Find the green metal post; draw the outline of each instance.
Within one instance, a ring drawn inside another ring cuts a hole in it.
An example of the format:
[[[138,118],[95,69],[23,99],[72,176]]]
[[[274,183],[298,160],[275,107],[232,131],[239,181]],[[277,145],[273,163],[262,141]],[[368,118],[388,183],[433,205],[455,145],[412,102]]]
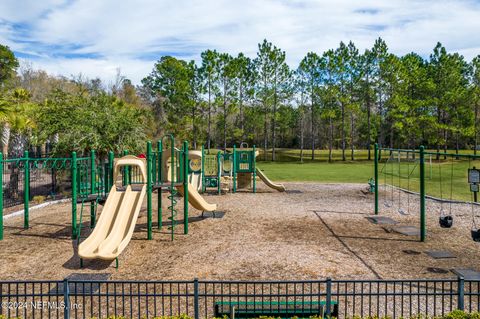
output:
[[[331,312],[332,294],[332,279],[329,277],[327,277],[326,282],[326,303],[325,307],[326,309],[325,314],[325,318],[331,318]]]
[[[163,146],[162,141],[157,141],[157,175],[158,173],[157,179],[157,183],[161,184],[162,182],[162,168]],[[161,230],[163,221],[162,220],[162,188],[160,187],[157,191],[158,200],[157,201],[157,218],[158,224],[157,226],[159,230],[160,228]]]
[[[419,162],[420,168],[420,225],[420,242],[424,242],[426,238],[426,220],[425,197],[425,161],[424,146],[420,146],[420,164]]]
[[[64,310],[64,319],[69,319],[71,314],[70,297],[70,291],[68,279],[64,279],[63,284],[63,290]]]
[[[72,152],[71,157],[71,173],[72,201],[72,239],[76,239],[77,229],[77,156],[76,152]]]
[[[429,159],[430,171],[430,179],[434,178],[433,177],[433,170],[432,159],[432,155],[429,155]]]
[[[458,275],[457,280],[457,309],[461,311],[464,311],[465,305],[465,280],[463,276],[462,275]]]
[[[0,151],[0,240],[3,240],[4,234],[3,215],[3,163],[3,155]]]
[[[103,165],[103,182],[102,180],[103,185],[97,184],[99,185],[98,192],[100,196],[105,197],[109,189],[109,172],[108,161],[100,164]]]
[[[184,172],[183,176],[184,178],[183,182],[184,194],[184,234],[188,234],[188,215],[189,217],[188,210],[188,182],[188,160],[189,156],[188,147],[188,142],[184,140],[183,147],[183,151],[184,159],[183,163],[184,167],[182,168]]]
[[[157,164],[156,162],[157,168],[157,183],[161,183],[162,181],[162,166],[163,148],[163,144],[161,140],[157,141]]]
[[[374,183],[375,205],[375,211],[374,209],[375,215],[378,215],[379,211],[379,207],[378,200],[379,200],[378,187],[379,182],[378,175],[378,143],[375,143],[374,148]]]
[[[252,157],[252,162],[253,170],[252,168],[253,184],[253,193],[256,193],[256,158],[255,154],[256,152],[256,148],[254,144],[253,146]]]
[[[30,174],[29,159],[29,155],[28,151],[25,151],[24,154],[24,207],[24,229],[28,229],[29,227],[29,207],[30,193],[29,195],[30,187]]]
[[[176,168],[175,151],[175,143],[173,135],[170,135],[170,145],[171,155],[170,159],[171,171],[171,181],[170,190],[171,194],[170,195],[171,199],[170,197],[171,228],[171,239],[173,242],[174,238],[174,230],[176,222],[175,219],[176,213],[175,208],[176,202],[175,197],[176,193],[175,184],[175,172]]]
[[[148,240],[152,240],[152,145],[151,141],[148,141],[147,144],[147,179],[146,183],[147,191],[147,236]]]
[[[204,171],[205,154],[204,145],[202,145],[201,153],[202,153],[201,167],[201,171],[202,187],[202,193],[205,193],[206,188],[205,183],[205,169]]]
[[[108,166],[108,174],[109,178],[108,191],[109,192],[111,187],[114,185],[115,181],[113,181],[113,177],[114,159],[114,155],[113,151],[110,151],[109,153]]]
[[[90,192],[92,195],[96,194],[95,184],[96,178],[95,157],[95,151],[91,149],[90,156]],[[96,218],[95,213],[95,203],[92,201],[90,204],[90,226],[91,228],[95,227],[95,222]]]
[[[236,162],[237,158],[236,160],[237,155],[236,152],[236,145],[234,145],[233,148],[233,157],[232,162],[233,168],[232,166],[233,189],[233,193],[236,193],[237,181],[236,164],[237,166]]]
[[[198,278],[194,278],[194,310],[193,308],[194,315],[194,319],[198,319],[200,318],[199,301],[199,282]]]
[[[221,195],[221,169],[222,171],[221,164],[221,153],[220,150],[217,154],[217,189],[218,195]]]
[[[123,182],[124,186],[126,186],[130,184],[129,173],[129,167],[127,166],[125,166],[123,170]],[[123,152],[123,156],[129,155],[128,154],[128,150],[124,150]]]

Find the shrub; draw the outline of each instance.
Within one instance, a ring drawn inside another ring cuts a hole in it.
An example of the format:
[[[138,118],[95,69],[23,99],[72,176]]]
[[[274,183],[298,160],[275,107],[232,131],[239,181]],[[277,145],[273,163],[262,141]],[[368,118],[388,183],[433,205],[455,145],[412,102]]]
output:
[[[45,202],[46,198],[45,196],[37,195],[38,196],[34,196],[32,200],[35,204],[40,204],[44,202]]]

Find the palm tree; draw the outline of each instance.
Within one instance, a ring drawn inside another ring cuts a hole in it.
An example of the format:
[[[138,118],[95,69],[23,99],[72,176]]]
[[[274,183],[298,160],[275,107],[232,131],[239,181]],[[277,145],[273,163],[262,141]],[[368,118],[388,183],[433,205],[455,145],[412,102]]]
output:
[[[3,146],[2,151],[4,156],[7,157],[8,149],[8,142],[10,134],[10,126],[8,123],[7,119],[11,112],[11,109],[10,104],[7,100],[2,97],[0,97],[0,122],[3,122],[3,125],[1,138],[2,146]]]
[[[3,123],[1,141],[2,139],[2,149],[4,157],[8,157],[9,146],[11,138],[12,132],[19,134],[30,130],[34,127],[34,123],[29,116],[30,111],[33,105],[29,101],[30,95],[28,91],[21,88],[16,88],[7,99],[0,100],[0,119]]]

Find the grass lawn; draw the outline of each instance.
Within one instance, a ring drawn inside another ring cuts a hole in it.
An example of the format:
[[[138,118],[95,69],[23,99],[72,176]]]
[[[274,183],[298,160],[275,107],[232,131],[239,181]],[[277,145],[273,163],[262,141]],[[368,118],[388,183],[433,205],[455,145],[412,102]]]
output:
[[[300,150],[278,149],[277,154],[278,162],[261,161],[263,154],[259,154],[257,165],[272,181],[312,181],[326,183],[367,183],[368,179],[374,176],[373,161],[366,161],[367,154],[365,150],[356,151],[355,156],[361,160],[342,162],[341,157],[341,151],[334,151],[334,162],[330,164],[326,161],[328,157],[328,151],[322,150],[316,151],[316,161],[305,160],[303,164],[299,162]],[[467,179],[468,168],[475,166],[480,168],[480,161],[456,160],[449,159],[436,162],[433,158],[430,162],[430,157],[426,157],[426,195],[447,199],[471,201],[472,197]],[[388,184],[415,191],[419,191],[419,168],[414,161],[402,161],[399,166],[398,161],[390,161],[385,166],[385,162],[379,163],[380,175],[380,185],[384,184],[385,179]],[[305,155],[305,159],[312,155],[307,151]],[[461,151],[461,153],[472,153],[469,151]]]
[[[319,162],[315,163],[277,162],[258,162],[257,167],[261,169],[272,181],[312,181],[328,183],[367,183],[368,179],[373,177],[373,162],[361,161],[356,162],[334,163]]]

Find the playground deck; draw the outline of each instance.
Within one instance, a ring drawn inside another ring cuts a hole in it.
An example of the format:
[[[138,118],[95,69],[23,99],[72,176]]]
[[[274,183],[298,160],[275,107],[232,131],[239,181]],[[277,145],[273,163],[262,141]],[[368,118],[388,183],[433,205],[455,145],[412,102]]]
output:
[[[154,228],[153,241],[147,241],[145,204],[131,242],[119,259],[120,269],[114,269],[115,262],[85,261],[85,268],[79,268],[79,259],[74,255],[75,245],[70,238],[70,203],[58,204],[30,211],[30,229],[23,230],[22,216],[5,219],[5,239],[0,244],[0,279],[61,279],[73,273],[91,274],[98,273],[110,273],[110,279],[190,279],[194,277],[202,279],[317,279],[326,277],[360,279],[373,278],[430,278],[453,277],[452,272],[440,273],[455,268],[476,268],[480,255],[479,244],[470,240],[470,205],[454,205],[455,220],[453,229],[441,229],[438,225],[438,213],[432,213],[437,207],[427,206],[427,243],[421,243],[414,237],[405,236],[391,231],[392,227],[400,225],[418,226],[418,205],[414,196],[410,198],[410,215],[398,214],[395,200],[392,207],[385,208],[381,197],[381,214],[398,221],[398,225],[376,225],[365,219],[374,212],[372,195],[362,193],[367,184],[338,184],[286,183],[287,193],[274,192],[260,183],[257,194],[242,192],[220,196],[204,196],[208,202],[215,203],[226,214],[221,218],[200,218],[201,212],[191,209],[189,235],[183,235],[180,224],[176,227],[177,235],[172,243],[166,223],[161,231]],[[424,252],[431,250],[448,250],[458,258],[434,259]],[[165,211],[164,221],[169,216]],[[183,201],[179,201],[179,212]]]

